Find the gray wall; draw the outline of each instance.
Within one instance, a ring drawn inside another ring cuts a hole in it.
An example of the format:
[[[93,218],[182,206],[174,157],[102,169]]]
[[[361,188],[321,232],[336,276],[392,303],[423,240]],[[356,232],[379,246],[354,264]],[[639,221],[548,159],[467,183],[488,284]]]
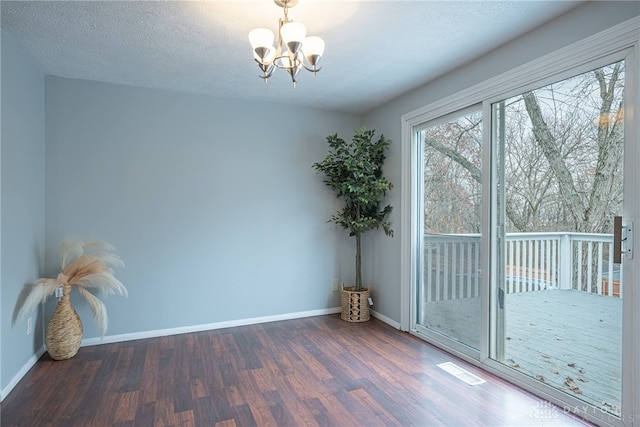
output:
[[[401,215],[401,192],[399,187],[401,178],[401,117],[405,114],[468,88],[601,31],[620,23],[640,14],[640,2],[588,2],[568,14],[491,53],[432,82],[403,95],[364,115],[364,121],[393,141],[387,161],[387,175],[396,185],[396,191],[391,192],[390,201],[395,207],[392,219],[398,234]],[[370,235],[372,252],[365,265],[368,267],[367,276],[375,278],[375,292],[376,310],[385,316],[400,323],[400,259],[401,243],[399,235],[392,239],[385,238],[383,234]]]
[[[343,233],[327,222],[337,203],[310,165],[326,155],[325,135],[335,132],[351,134],[360,123],[357,117],[314,109],[252,103],[86,81],[46,77],[47,168],[46,173],[46,273],[54,278],[59,269],[58,246],[64,235],[73,234],[107,241],[114,245],[126,266],[115,273],[130,291],[127,299],[115,295],[104,298],[110,321],[108,335],[129,334],[339,307],[338,295],[330,290],[332,280],[350,272],[340,259]],[[83,321],[86,339],[99,336],[87,305],[78,294],[71,297]]]
[[[0,389],[15,380],[16,375],[42,346],[42,331],[39,327],[28,337],[26,320],[13,323],[15,309],[26,285],[38,278],[44,264],[45,184],[45,141],[44,76],[32,59],[19,49],[10,36],[3,32],[1,42],[2,54],[1,141],[0,183],[1,187],[0,256],[1,273],[0,278],[0,319],[2,359],[0,365]],[[37,310],[33,313],[34,325],[38,325],[42,317]]]

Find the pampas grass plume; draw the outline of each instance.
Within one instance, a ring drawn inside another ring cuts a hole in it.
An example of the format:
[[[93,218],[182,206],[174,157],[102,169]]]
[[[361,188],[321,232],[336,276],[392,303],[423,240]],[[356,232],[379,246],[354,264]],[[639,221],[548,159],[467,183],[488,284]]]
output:
[[[16,317],[22,319],[36,307],[42,303],[60,287],[68,284],[76,288],[87,301],[102,337],[106,332],[108,324],[108,319],[105,305],[87,289],[91,288],[109,295],[115,295],[128,296],[127,288],[113,275],[113,269],[125,265],[115,252],[115,248],[107,242],[99,241],[85,241],[76,237],[66,237],[60,246],[61,264],[61,272],[56,279],[46,278],[38,279],[31,287]]]

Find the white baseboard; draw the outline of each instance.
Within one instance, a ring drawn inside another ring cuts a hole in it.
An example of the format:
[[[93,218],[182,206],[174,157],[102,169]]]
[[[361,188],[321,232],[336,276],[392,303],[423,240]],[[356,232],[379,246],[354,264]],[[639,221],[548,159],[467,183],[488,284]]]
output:
[[[102,338],[98,338],[100,337],[83,339],[81,343],[82,347],[120,342],[173,335],[211,330],[264,323],[308,317],[339,313],[342,309],[339,307],[284,314],[252,318],[234,320],[189,326],[132,333],[106,336]]]
[[[39,359],[44,353],[44,347],[39,348],[35,354],[30,358],[28,360],[5,387],[0,391],[0,402],[2,402],[5,398],[36,363]]]
[[[401,326],[399,322],[397,322],[392,319],[377,312],[373,310],[370,310],[370,312],[371,316],[391,326],[396,329],[400,330]]]
[[[121,342],[188,333],[242,326],[294,319],[340,313],[342,307],[335,307],[333,308],[323,309],[253,318],[242,319],[212,323],[165,329],[155,330],[126,334],[112,335],[101,338],[98,337],[83,339],[81,343],[81,347]],[[370,312],[372,316],[396,329],[400,329],[400,323],[375,311],[371,310]]]

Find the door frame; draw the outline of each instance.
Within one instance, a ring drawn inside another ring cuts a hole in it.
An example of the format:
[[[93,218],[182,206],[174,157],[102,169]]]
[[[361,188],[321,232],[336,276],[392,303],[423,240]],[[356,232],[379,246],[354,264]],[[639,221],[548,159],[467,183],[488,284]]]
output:
[[[419,226],[418,204],[419,172],[415,159],[419,156],[415,129],[423,123],[482,102],[486,117],[491,102],[511,91],[517,91],[528,85],[539,85],[545,81],[560,80],[559,76],[572,73],[581,66],[611,56],[617,52],[626,51],[625,140],[625,180],[623,216],[635,224],[635,229],[640,231],[640,198],[631,191],[640,188],[640,174],[637,167],[640,161],[640,60],[640,16],[634,18],[448,97],[406,114],[401,117],[402,142],[401,209],[401,330],[420,336],[415,330],[416,304],[413,286],[419,274],[416,248],[421,244],[417,231]],[[489,284],[495,275],[491,268],[491,238],[483,237],[481,264],[489,273],[483,276],[481,325],[483,333],[481,339],[480,358],[476,359],[458,351],[455,346],[423,336],[431,343],[461,358],[520,386],[564,408],[601,425],[640,426],[640,310],[633,311],[633,307],[640,307],[640,290],[627,285],[623,305],[623,349],[622,418],[617,419],[602,411],[592,410],[583,402],[577,399],[567,402],[567,396],[543,386],[538,382],[489,359]],[[636,230],[635,256],[622,265],[625,283],[637,284],[640,280],[640,238]],[[492,237],[489,216],[492,211],[491,180],[485,176],[483,184],[483,236]],[[492,160],[490,150],[484,149],[483,166]],[[485,145],[489,147],[491,132],[485,124]]]

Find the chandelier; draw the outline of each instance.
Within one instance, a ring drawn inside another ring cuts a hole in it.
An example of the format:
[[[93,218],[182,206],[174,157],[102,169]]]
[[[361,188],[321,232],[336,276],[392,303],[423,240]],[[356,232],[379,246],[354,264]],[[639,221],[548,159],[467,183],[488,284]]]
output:
[[[254,58],[262,73],[261,78],[266,82],[272,75],[275,69],[282,69],[288,72],[293,82],[293,86],[296,86],[296,76],[302,67],[316,75],[321,68],[318,64],[323,54],[325,45],[323,40],[316,36],[306,37],[306,26],[301,23],[292,21],[288,16],[288,9],[297,5],[298,0],[274,0],[275,4],[284,9],[284,17],[279,19],[279,23],[277,43],[274,47],[274,33],[267,28],[255,28],[249,34],[249,39],[254,52]]]

